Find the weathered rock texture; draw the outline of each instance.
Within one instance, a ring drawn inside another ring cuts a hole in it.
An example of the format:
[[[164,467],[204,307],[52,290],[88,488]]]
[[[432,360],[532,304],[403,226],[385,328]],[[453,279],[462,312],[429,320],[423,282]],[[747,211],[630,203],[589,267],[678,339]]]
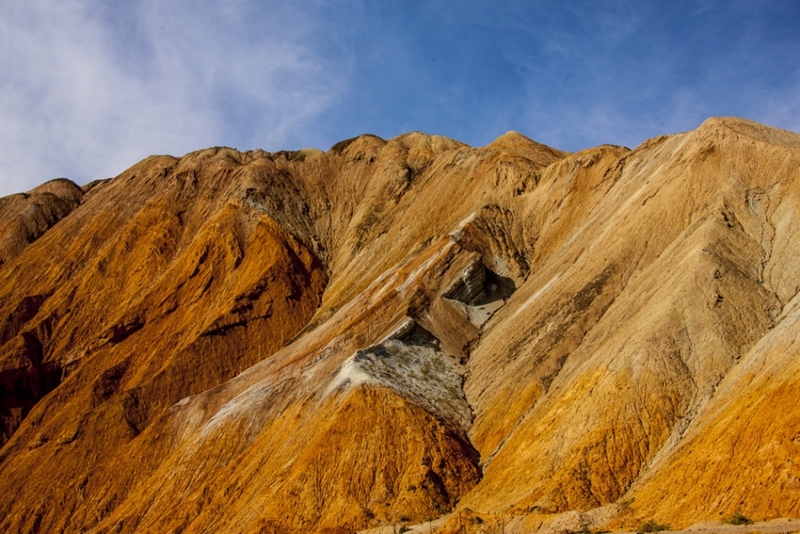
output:
[[[800,135],[734,119],[710,119],[695,131],[653,139],[633,150],[608,145],[567,155],[512,132],[477,150],[443,137],[412,133],[387,141],[368,135],[339,143],[325,153],[314,150],[272,153],[213,148],[182,157],[150,157],[115,178],[80,188],[63,178],[0,202],[0,532],[342,532],[400,522],[419,522],[457,510],[441,531],[455,531],[467,516],[473,532],[505,525],[518,531],[553,521],[552,515],[577,510],[593,524],[634,525],[647,518],[678,527],[739,512],[758,520],[800,514],[800,172]]]

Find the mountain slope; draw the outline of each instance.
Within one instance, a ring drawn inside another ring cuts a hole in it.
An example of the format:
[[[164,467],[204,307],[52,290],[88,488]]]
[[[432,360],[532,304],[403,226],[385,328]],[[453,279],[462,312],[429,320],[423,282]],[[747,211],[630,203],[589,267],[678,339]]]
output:
[[[717,118],[690,132],[650,140],[634,150],[607,145],[567,155],[510,132],[482,149],[416,132],[386,141],[369,135],[339,143],[325,153],[313,150],[276,153],[208,149],[182,157],[149,157],[120,176],[82,189],[66,181],[54,182],[46,192],[0,200],[0,230],[7,228],[0,274],[0,414],[2,422],[0,525],[5,531],[340,532],[401,521],[422,521],[457,508],[484,516],[487,529],[501,516],[534,523],[551,514],[615,504],[600,522],[625,526],[653,517],[678,527],[740,511],[759,519],[798,514],[796,383],[797,294],[800,289],[796,211],[799,201],[800,136],[738,119]],[[33,204],[47,217],[31,216]]]

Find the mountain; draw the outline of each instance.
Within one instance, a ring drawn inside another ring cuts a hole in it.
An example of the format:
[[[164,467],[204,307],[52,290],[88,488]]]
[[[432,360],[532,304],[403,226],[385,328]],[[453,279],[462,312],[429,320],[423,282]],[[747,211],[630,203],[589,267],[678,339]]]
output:
[[[711,118],[694,131],[649,140],[635,149],[606,145],[570,154],[544,146],[512,131],[480,149],[418,131],[386,141],[370,134],[336,144],[328,151],[267,152],[212,148],[183,156],[150,156],[117,177],[80,187],[63,178],[0,201],[0,530],[4,532],[343,532],[441,518],[439,531],[526,532],[540,528],[633,528],[646,519],[681,527],[738,513],[759,520],[800,515],[800,304],[800,135],[733,118]]]

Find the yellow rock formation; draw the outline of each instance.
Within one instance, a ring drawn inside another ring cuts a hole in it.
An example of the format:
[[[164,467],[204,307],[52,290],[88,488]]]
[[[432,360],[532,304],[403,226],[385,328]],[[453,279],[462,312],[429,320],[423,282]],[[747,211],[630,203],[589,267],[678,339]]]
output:
[[[268,152],[212,148],[181,157],[151,156],[115,178],[79,187],[63,178],[0,200],[0,528],[4,532],[344,532],[435,520],[441,532],[565,530],[593,527],[633,528],[648,518],[678,528],[739,513],[758,520],[800,515],[800,262],[800,135],[732,118],[714,118],[690,132],[650,140],[633,150],[607,145],[567,155],[510,131],[482,149],[416,131],[387,141],[368,135],[339,143],[328,151]]]

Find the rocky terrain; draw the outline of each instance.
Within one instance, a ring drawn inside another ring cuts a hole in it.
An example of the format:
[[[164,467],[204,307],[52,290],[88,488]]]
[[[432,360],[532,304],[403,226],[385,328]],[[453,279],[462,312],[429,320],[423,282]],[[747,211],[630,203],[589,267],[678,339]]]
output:
[[[605,145],[569,155],[510,132],[482,148],[416,132],[385,141],[370,134],[336,144],[328,151],[267,152],[212,148],[183,156],[151,156],[114,178],[80,186],[62,178],[0,202],[0,532],[342,532],[417,524],[419,532],[510,532],[633,529],[648,519],[678,529],[740,513],[761,522],[800,513],[800,135],[737,119],[714,117],[693,131],[649,140],[635,149]]]

